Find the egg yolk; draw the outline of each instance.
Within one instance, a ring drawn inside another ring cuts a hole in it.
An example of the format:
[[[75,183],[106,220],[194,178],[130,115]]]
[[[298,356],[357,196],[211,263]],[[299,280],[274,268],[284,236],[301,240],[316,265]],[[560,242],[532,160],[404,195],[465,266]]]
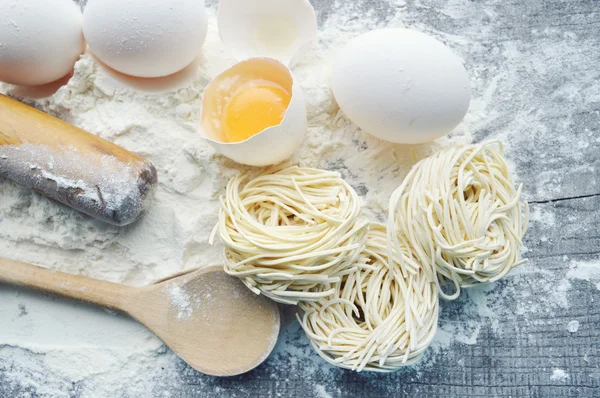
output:
[[[281,87],[268,85],[257,85],[248,87],[242,89],[234,95],[232,99],[226,107],[222,122],[224,138],[229,142],[238,142],[243,141],[262,131],[267,128],[280,124],[284,116],[291,99],[290,94]]]

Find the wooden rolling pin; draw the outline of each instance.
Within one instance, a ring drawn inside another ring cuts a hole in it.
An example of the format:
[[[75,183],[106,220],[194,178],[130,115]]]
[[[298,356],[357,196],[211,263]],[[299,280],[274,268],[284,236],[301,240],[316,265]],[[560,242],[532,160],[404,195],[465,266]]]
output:
[[[0,94],[0,175],[8,178],[23,186],[34,190],[86,214],[112,224],[122,226],[132,223],[138,219],[145,208],[157,181],[157,173],[153,165],[142,157],[16,100]]]

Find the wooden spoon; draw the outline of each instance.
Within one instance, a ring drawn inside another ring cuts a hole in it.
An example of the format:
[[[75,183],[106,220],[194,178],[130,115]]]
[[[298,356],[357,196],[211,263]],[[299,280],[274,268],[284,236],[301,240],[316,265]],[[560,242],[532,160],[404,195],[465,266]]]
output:
[[[219,265],[176,275],[146,287],[132,287],[65,273],[15,261],[0,258],[0,281],[29,288],[102,306],[125,313],[143,324],[192,367],[205,374],[216,376],[233,376],[249,371],[263,362],[274,348],[280,330],[280,316],[277,305],[262,296],[255,295],[238,280],[224,273]]]

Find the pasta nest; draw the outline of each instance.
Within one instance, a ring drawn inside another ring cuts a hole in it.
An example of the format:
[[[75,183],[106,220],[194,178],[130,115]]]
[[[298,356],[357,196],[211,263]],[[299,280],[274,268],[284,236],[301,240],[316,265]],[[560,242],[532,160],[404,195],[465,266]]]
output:
[[[296,304],[300,301],[315,301],[334,293],[330,285],[340,281],[344,275],[353,272],[356,260],[365,246],[369,223],[361,214],[358,195],[341,177],[340,173],[284,164],[268,170],[252,179],[245,175],[238,175],[228,182],[225,195],[221,199],[220,216],[210,241],[217,233],[225,247],[225,271],[229,274],[240,278],[248,288],[281,303]]]
[[[300,302],[301,313],[297,317],[316,351],[331,364],[356,371],[366,370],[384,372],[395,371],[418,360],[430,344],[437,329],[439,295],[433,277],[411,257],[407,249],[395,250],[402,258],[396,257],[390,261],[385,225],[371,224],[366,246],[357,264],[357,268],[334,284],[335,294],[316,302]]]
[[[421,264],[430,266],[437,274],[436,282],[441,296],[447,299],[454,299],[458,297],[462,288],[499,280],[515,266],[525,261],[520,259],[522,240],[527,228],[528,205],[520,202],[522,186],[515,189],[499,142],[494,141],[481,144],[469,145],[440,151],[416,164],[390,199],[388,223],[388,239],[392,250],[399,248],[408,248],[409,256]],[[454,285],[454,292],[445,293],[441,286],[447,283]]]

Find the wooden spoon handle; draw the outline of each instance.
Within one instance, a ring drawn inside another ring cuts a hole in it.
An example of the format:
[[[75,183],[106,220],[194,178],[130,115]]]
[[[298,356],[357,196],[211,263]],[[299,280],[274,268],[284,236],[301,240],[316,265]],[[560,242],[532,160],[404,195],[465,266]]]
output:
[[[108,282],[48,269],[16,261],[0,258],[0,282],[21,286],[41,291],[98,305],[119,311],[126,312],[123,307],[131,298],[135,288]]]
[[[96,218],[115,225],[127,225],[137,220],[144,209],[153,189],[157,182],[157,174],[154,167],[149,161],[114,144],[11,98],[0,94],[0,176],[8,177],[21,185],[35,190],[49,197]]]

